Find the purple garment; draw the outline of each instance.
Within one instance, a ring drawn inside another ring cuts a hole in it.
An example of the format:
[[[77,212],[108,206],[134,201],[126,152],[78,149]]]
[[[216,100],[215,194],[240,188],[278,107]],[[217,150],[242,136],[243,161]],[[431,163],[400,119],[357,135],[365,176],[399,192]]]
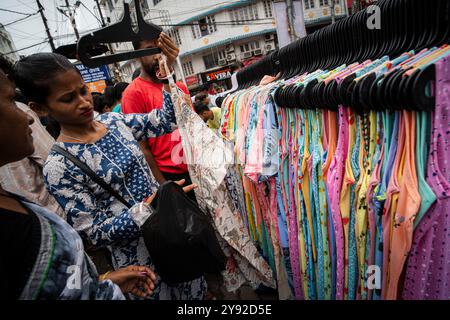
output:
[[[431,145],[427,168],[427,182],[435,193],[437,197],[437,201],[424,216],[414,233],[412,246],[407,264],[406,274],[403,295],[403,299],[424,299],[443,300],[450,299],[450,169],[449,165],[450,155],[450,58],[447,57],[436,63],[436,105],[433,117],[431,137]]]

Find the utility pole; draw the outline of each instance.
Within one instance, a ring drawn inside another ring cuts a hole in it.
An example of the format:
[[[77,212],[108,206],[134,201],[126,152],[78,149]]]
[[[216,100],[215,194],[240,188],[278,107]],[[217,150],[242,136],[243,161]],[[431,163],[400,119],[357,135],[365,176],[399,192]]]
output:
[[[72,14],[72,11],[70,7],[69,2],[70,1],[66,0],[65,1],[67,8],[69,16],[69,19],[71,23],[74,30],[77,41],[79,41],[80,37],[77,28],[75,20],[75,14]]]
[[[286,0],[286,4],[287,8],[286,11],[286,15],[288,20],[290,37],[292,42],[296,41],[295,26],[294,22],[293,5],[293,1],[291,0]]]
[[[105,27],[106,25],[103,15],[100,4],[99,5],[99,0],[95,0],[95,2],[97,6],[99,13],[102,24],[102,27]]]
[[[55,51],[56,48],[54,43],[53,38],[50,32],[47,22],[47,20],[44,14],[44,9],[42,5],[39,0],[36,0],[37,5],[46,31],[49,41],[52,51]]]

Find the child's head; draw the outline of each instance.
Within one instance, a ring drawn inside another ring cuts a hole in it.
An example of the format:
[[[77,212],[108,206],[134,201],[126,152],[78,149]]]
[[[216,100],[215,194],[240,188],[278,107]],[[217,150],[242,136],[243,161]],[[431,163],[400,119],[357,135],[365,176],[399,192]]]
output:
[[[93,120],[93,104],[92,97],[77,68],[65,57],[61,55],[53,53],[39,53],[25,57],[15,64],[14,77],[16,84],[29,101],[30,107],[41,115],[49,115],[62,125],[67,124],[74,125],[87,123]]]
[[[129,84],[130,83],[124,82],[119,82],[114,85],[114,94],[116,102],[117,103],[121,103],[122,99],[123,92],[125,91]]]
[[[114,91],[114,86],[107,86],[104,91],[103,94],[103,107],[99,110],[95,110],[102,114],[107,112],[111,112],[117,102],[116,101]]]
[[[0,166],[12,162],[18,161],[32,154],[34,151],[32,132],[30,126],[33,122],[33,118],[18,108],[15,103],[15,87],[8,77],[12,72],[12,66],[5,57],[0,55]]]

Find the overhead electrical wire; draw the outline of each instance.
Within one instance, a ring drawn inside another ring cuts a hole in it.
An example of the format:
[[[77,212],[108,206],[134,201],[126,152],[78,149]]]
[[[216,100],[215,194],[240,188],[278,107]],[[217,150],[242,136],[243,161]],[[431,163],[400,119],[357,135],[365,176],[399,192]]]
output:
[[[33,13],[25,13],[21,12],[8,9],[0,8],[0,11],[4,11],[7,12],[21,15],[30,16],[35,14],[39,12],[40,11]]]
[[[14,50],[3,54],[6,55],[18,52],[31,48],[35,47],[44,43],[48,42],[48,39],[46,39],[46,40],[29,46],[19,49],[15,50]]]

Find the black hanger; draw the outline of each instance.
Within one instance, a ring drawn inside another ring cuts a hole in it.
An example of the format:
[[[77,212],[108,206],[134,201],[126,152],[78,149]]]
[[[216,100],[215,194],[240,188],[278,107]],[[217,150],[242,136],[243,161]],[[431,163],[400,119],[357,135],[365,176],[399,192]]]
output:
[[[124,2],[124,14],[122,20],[119,22],[88,34],[84,36],[79,40],[77,49],[79,58],[84,65],[91,68],[120,61],[128,60],[161,52],[160,48],[150,48],[104,56],[92,57],[89,53],[93,47],[101,44],[121,42],[148,40],[157,39],[162,31],[162,28],[153,24],[145,22],[143,18],[139,2],[138,0],[134,0],[137,19],[138,32],[134,32],[130,15],[129,3]]]
[[[371,110],[375,110],[375,107],[372,105],[370,97],[370,89],[372,85],[375,81],[376,80],[376,76],[375,72],[371,72],[368,74],[362,79],[360,81],[359,88],[358,86],[359,92],[359,97],[362,108],[364,113],[368,113]]]
[[[420,111],[433,111],[436,103],[435,96],[435,89],[434,85],[436,72],[435,64],[431,64],[423,69],[419,69],[413,72],[408,78],[408,80],[405,84],[405,88],[406,96],[408,103],[415,107],[413,109]]]
[[[405,80],[404,75],[407,69],[399,69],[393,77],[388,82],[384,93],[386,97],[386,101],[396,110],[400,110],[410,107],[400,99],[402,90],[401,83],[404,78]]]

